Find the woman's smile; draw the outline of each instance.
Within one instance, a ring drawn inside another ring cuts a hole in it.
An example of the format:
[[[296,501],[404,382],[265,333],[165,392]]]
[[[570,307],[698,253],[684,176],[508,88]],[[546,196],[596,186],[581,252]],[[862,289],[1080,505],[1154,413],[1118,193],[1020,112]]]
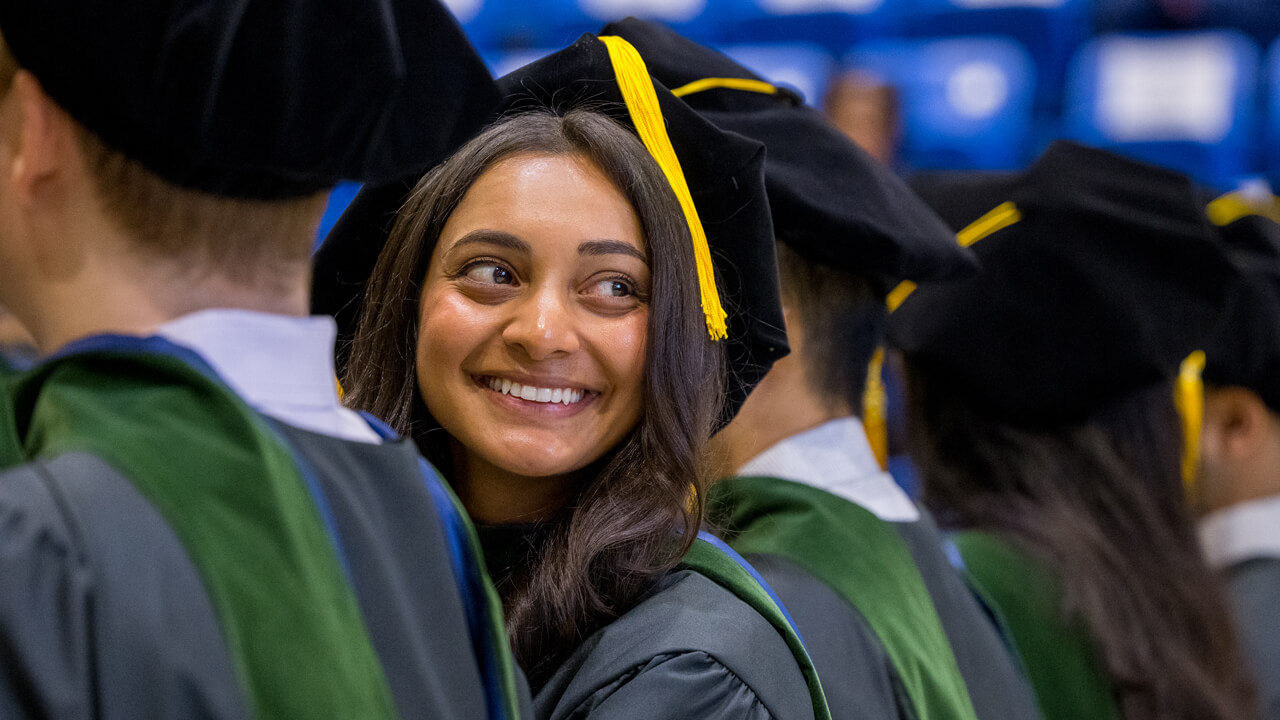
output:
[[[563,417],[580,412],[601,393],[553,379],[542,380],[525,378],[523,383],[508,376],[493,374],[473,375],[477,386],[497,394],[495,401],[503,406],[521,410],[545,412],[551,417]]]

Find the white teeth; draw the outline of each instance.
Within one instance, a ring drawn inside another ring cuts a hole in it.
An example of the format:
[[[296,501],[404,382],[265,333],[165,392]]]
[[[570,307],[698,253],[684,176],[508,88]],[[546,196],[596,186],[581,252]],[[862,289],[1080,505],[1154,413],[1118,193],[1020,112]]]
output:
[[[542,388],[524,385],[504,378],[491,377],[486,384],[493,391],[521,398],[528,401],[543,403],[561,403],[568,405],[578,402],[584,397],[585,391],[568,388]]]

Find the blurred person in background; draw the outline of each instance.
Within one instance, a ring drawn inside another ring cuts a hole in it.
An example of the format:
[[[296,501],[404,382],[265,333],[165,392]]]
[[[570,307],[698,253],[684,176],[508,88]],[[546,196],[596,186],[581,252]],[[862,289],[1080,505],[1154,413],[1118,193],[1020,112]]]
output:
[[[970,274],[977,269],[971,253],[957,245],[951,231],[891,171],[867,156],[794,95],[774,87],[725,56],[652,23],[630,19],[605,28],[635,44],[649,58],[653,75],[714,124],[766,144],[765,177],[777,243],[782,302],[791,354],[775,363],[732,421],[713,438],[711,450],[728,477],[714,483],[708,501],[712,525],[759,570],[793,614],[823,683],[834,718],[1038,718],[1033,694],[992,625],[946,558],[934,522],[899,489],[877,459],[864,426],[863,392],[884,328],[886,283],[909,277],[923,282]],[[867,423],[883,442],[883,416],[877,406]]]
[[[898,93],[893,86],[864,71],[853,70],[839,74],[832,81],[824,101],[825,112],[832,124],[871,156],[887,167],[896,168],[901,130]]]
[[[1199,478],[1190,496],[1199,517],[1200,540],[1210,565],[1225,574],[1245,650],[1258,683],[1263,716],[1269,720],[1280,719],[1280,557],[1280,224],[1261,215],[1249,213],[1236,218],[1222,218],[1222,234],[1241,272],[1225,320],[1207,350],[1205,416]]]
[[[30,330],[45,360],[12,384],[14,430],[0,457],[0,573],[0,718],[518,718],[524,699],[478,551],[451,496],[413,446],[339,404],[333,374],[333,320],[307,317],[311,245],[330,187],[341,178],[380,180],[423,168],[475,130],[498,98],[488,73],[445,8],[432,0],[247,4],[220,0],[50,0],[0,6],[0,301]]]
[[[971,581],[1006,627],[1029,675],[1045,717],[1143,720],[1255,718],[1254,699],[1226,599],[1201,556],[1184,492],[1196,468],[1203,394],[1198,373],[1233,270],[1185,176],[1060,141],[1017,178],[917,188],[976,252],[984,271],[974,278],[914,288],[891,315],[889,337],[906,359],[911,449],[927,503],[952,536]]]
[[[829,718],[813,667],[785,613],[737,559],[713,537],[699,536],[707,493],[702,451],[717,419],[732,412],[774,357],[785,353],[760,144],[712,126],[652,80],[644,63],[654,57],[607,33],[577,43],[499,79],[508,113],[417,183],[402,207],[403,185],[362,191],[325,243],[319,282],[340,288],[350,273],[336,258],[354,259],[367,248],[385,246],[372,272],[343,378],[348,401],[412,437],[449,478],[475,522],[507,613],[507,631],[533,688],[536,717],[546,720],[633,718]],[[388,236],[384,220],[399,207]]]

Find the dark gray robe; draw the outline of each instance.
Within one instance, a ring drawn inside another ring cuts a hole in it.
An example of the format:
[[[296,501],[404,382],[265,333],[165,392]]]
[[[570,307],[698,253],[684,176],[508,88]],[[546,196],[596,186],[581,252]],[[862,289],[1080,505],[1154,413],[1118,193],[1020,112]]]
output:
[[[759,613],[725,589],[692,570],[678,570],[663,578],[653,593],[620,618],[588,637],[534,696],[535,713],[538,720],[648,720],[684,718],[703,720],[813,720],[813,705],[805,680],[783,638]]]
[[[893,717],[914,720],[916,714],[897,671],[878,637],[856,608],[808,572],[777,556],[756,554],[747,558],[762,574],[791,612],[821,678],[838,677],[842,682],[823,682],[834,720],[875,720]],[[890,523],[905,542],[924,581],[967,689],[979,720],[1040,720],[1040,713],[1028,681],[991,620],[945,555],[942,539],[929,513],[921,508],[919,521]]]
[[[123,477],[93,455],[70,454],[0,473],[0,719],[143,720],[150,718],[248,719],[249,708],[214,611],[196,569],[162,515]],[[349,564],[357,601],[402,718],[483,718],[487,712],[481,674],[449,557],[444,527],[428,493],[411,442],[367,445],[278,425],[322,486]]]
[[[1264,720],[1280,720],[1280,558],[1254,558],[1230,566],[1227,570],[1230,594],[1246,657],[1257,681],[1259,704]]]

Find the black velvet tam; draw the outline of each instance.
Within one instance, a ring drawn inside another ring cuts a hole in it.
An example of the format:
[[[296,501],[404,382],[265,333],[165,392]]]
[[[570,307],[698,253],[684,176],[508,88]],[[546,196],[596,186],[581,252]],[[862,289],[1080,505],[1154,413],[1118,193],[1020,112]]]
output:
[[[947,170],[919,172],[909,176],[908,185],[950,228],[962,228],[1009,198],[1020,177],[1020,173],[992,171],[965,171]]]
[[[731,377],[726,392],[729,409],[735,412],[752,387],[788,349],[778,293],[776,256],[764,177],[765,149],[760,143],[714,126],[655,81],[654,86],[665,125],[702,223],[714,263],[720,299],[728,314],[726,351]],[[583,107],[611,117],[630,129],[634,128],[604,43],[589,33],[567,48],[510,73],[497,81],[503,99],[500,114],[547,109],[560,113]],[[341,336],[350,336],[355,327],[362,288],[410,184],[394,183],[383,187],[367,187],[356,198],[326,239],[318,255],[313,310],[337,314]],[[689,266],[690,279],[696,281],[695,267]]]
[[[1253,390],[1276,412],[1280,412],[1280,224],[1259,215],[1246,215],[1221,228],[1221,234],[1240,273],[1235,283],[1228,308],[1213,340],[1207,349],[1207,362],[1203,377],[1207,383],[1223,386],[1241,386]]]
[[[630,41],[646,57],[651,74],[717,126],[760,141],[767,147],[765,174],[776,237],[807,260],[892,284],[901,279],[929,280],[971,273],[977,267],[971,252],[957,245],[952,232],[891,170],[868,155],[795,94],[781,87],[771,94],[737,87],[713,87],[696,91],[690,82],[726,78],[762,81],[760,77],[723,54],[689,40],[660,25],[630,18],[607,26],[602,33],[618,35]]]
[[[264,2],[221,0],[18,0],[0,3],[0,31],[19,64],[34,74],[49,95],[106,143],[177,185],[225,196],[278,200],[317,192],[342,179],[381,181],[421,170],[475,131],[497,99],[487,70],[448,11],[436,0],[275,0]]]
[[[955,193],[980,193],[988,204],[998,196],[1014,205],[1021,218],[972,244],[984,269],[978,276],[918,287],[891,315],[889,337],[915,364],[953,386],[983,413],[1018,424],[1052,424],[1077,421],[1134,390],[1175,377],[1182,360],[1207,344],[1221,311],[1234,270],[1189,181],[1182,175],[1074,144],[1059,141],[1013,182],[1007,177],[991,177],[1002,188],[993,196],[969,181],[955,184]],[[957,230],[984,216],[984,209],[954,218]],[[939,185],[932,196],[946,196]]]

